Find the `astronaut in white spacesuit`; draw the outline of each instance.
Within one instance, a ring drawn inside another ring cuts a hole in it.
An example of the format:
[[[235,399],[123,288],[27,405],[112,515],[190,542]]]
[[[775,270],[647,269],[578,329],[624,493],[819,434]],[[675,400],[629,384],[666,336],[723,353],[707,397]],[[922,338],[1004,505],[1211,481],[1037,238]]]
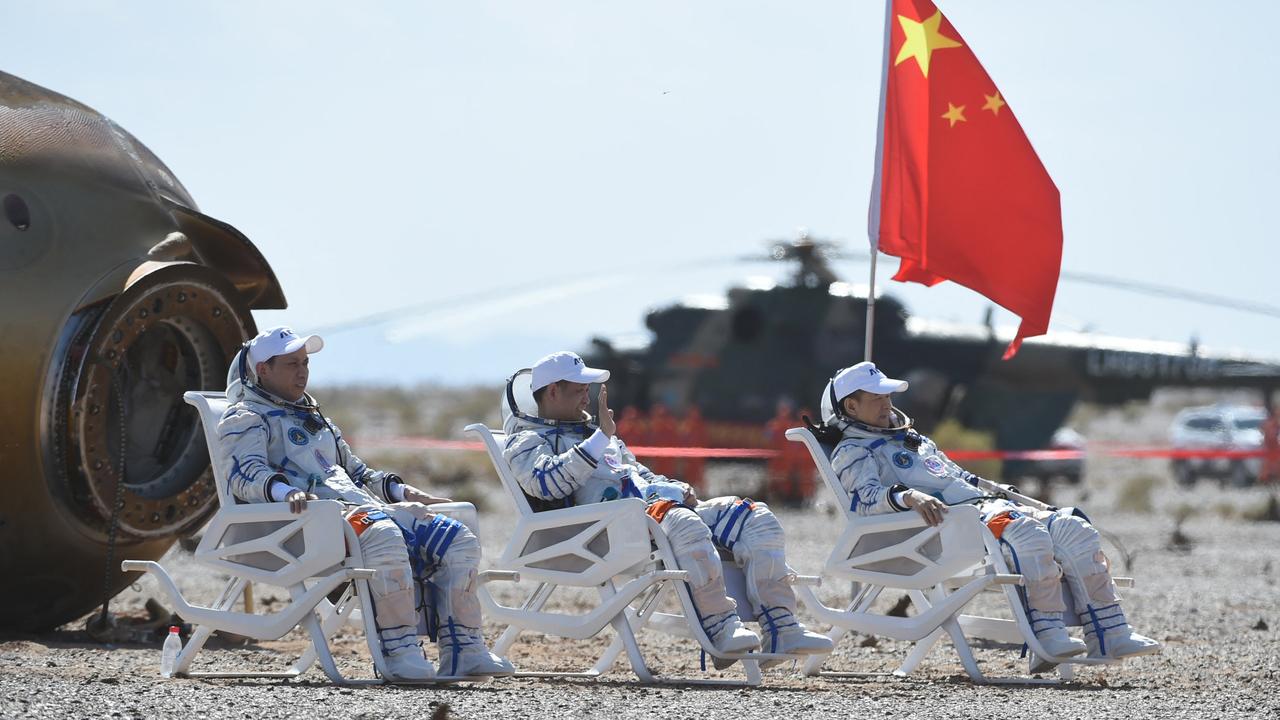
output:
[[[308,356],[324,347],[319,336],[300,337],[288,328],[276,328],[257,335],[238,354],[229,374],[228,398],[232,403],[216,427],[233,494],[244,502],[288,502],[294,512],[301,512],[309,499],[335,499],[348,505],[346,518],[356,531],[365,565],[377,571],[369,583],[380,646],[391,681],[426,681],[437,674],[424,655],[418,635],[421,610],[428,634],[438,640],[440,674],[451,676],[512,674],[511,663],[487,651],[481,631],[481,610],[474,590],[481,547],[475,535],[459,521],[430,511],[428,504],[444,501],[408,485],[394,474],[370,468],[353,453],[339,431],[307,393]],[[415,578],[423,581],[421,607],[416,603]]]
[[[699,502],[690,485],[655,474],[638,461],[616,434],[616,425],[607,404],[607,388],[601,385],[598,398],[598,428],[587,413],[589,384],[608,380],[609,371],[590,368],[573,352],[557,352],[540,359],[529,372],[536,411],[522,412],[508,382],[505,456],[524,492],[536,501],[587,504],[627,497],[642,497],[670,541],[680,568],[689,572],[692,597],[705,631],[715,646],[723,652],[747,652],[762,646],[760,637],[742,625],[736,602],[727,595],[717,547],[729,552],[745,571],[747,592],[752,608],[744,616],[757,618],[765,637],[765,652],[808,654],[831,652],[831,640],[808,631],[795,617],[796,601],[788,580],[795,572],[785,563],[784,532],[765,504],[736,497],[723,497]],[[716,660],[719,668],[732,663]]]
[[[998,540],[1014,570],[1025,577],[1025,601],[1033,631],[1048,653],[1067,658],[1087,652],[1090,657],[1120,658],[1158,652],[1162,645],[1133,631],[1126,618],[1100,546],[1099,534],[1082,513],[1069,507],[1053,511],[1028,507],[981,491],[978,478],[952,462],[930,439],[912,430],[912,420],[892,405],[891,393],[907,390],[907,382],[888,378],[870,362],[863,362],[840,371],[827,386],[823,400],[825,424],[843,435],[830,458],[833,468],[852,499],[850,511],[862,515],[915,510],[931,525],[941,524],[948,505],[973,502],[979,509],[981,518]],[[1064,575],[1085,632],[1085,643],[1068,635],[1064,621],[1066,607],[1061,586]],[[1044,670],[1052,664],[1032,660],[1032,670]]]

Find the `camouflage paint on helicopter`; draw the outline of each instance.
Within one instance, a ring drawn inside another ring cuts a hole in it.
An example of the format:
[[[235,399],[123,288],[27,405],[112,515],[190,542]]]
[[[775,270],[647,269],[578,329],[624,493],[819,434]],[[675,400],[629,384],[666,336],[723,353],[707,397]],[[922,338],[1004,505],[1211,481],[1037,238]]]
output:
[[[678,412],[696,405],[709,422],[746,422],[762,425],[774,412],[779,399],[817,412],[818,396],[832,372],[862,360],[867,300],[835,276],[826,260],[839,255],[831,244],[801,236],[800,240],[775,245],[769,259],[798,263],[789,285],[732,288],[724,299],[700,304],[682,303],[650,312],[645,321],[654,338],[646,348],[621,349],[598,337],[586,354],[591,365],[611,369],[610,400],[615,409],[661,403]],[[886,371],[911,382],[911,391],[894,400],[928,433],[943,417],[954,417],[968,427],[993,432],[999,449],[1038,449],[1046,447],[1079,399],[1108,405],[1147,397],[1158,386],[1205,386],[1274,389],[1280,386],[1280,363],[1225,356],[1206,356],[1185,345],[1060,332],[1027,341],[1013,361],[1000,360],[1010,337],[998,337],[989,325],[955,326],[912,318],[900,302],[888,296],[876,299],[874,359]],[[1005,464],[1007,477],[1019,474],[1017,464]]]
[[[11,75],[0,73],[0,278],[4,300],[0,312],[0,462],[4,500],[0,515],[0,576],[16,580],[13,590],[0,595],[0,627],[39,631],[73,619],[103,601],[104,579],[112,596],[131,580],[117,568],[121,558],[158,559],[179,535],[203,523],[216,502],[197,414],[180,399],[184,390],[221,388],[229,359],[243,340],[256,332],[249,308],[284,308],[285,298],[268,264],[251,242],[231,226],[200,213],[191,197],[163,163],[126,131],[82,104]],[[108,574],[106,553],[119,498],[114,566]],[[124,479],[117,488],[123,454]]]

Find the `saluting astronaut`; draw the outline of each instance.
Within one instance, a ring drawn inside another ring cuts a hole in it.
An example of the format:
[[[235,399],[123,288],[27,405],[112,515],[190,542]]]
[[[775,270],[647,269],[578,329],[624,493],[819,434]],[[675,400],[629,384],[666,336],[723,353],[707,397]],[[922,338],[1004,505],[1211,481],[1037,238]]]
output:
[[[429,584],[422,589],[428,634],[437,637],[441,673],[452,676],[511,674],[513,665],[487,651],[481,631],[481,610],[474,591],[481,548],[476,537],[462,522],[431,512],[427,505],[448,500],[432,496],[404,483],[398,475],[370,468],[355,455],[338,430],[307,392],[309,354],[321,351],[324,342],[316,335],[301,337],[283,326],[259,334],[238,354],[229,374],[228,398],[233,401],[216,428],[234,496],[245,502],[288,502],[295,513],[304,510],[309,499],[337,499],[351,506],[346,517],[357,533],[365,565],[377,571],[369,584],[380,645],[391,680],[418,681],[435,678],[435,669],[423,653],[418,635],[420,610],[415,601],[415,576]]]
[[[656,474],[639,462],[617,435],[613,414],[607,404],[607,388],[599,387],[597,427],[587,412],[589,384],[607,381],[610,372],[587,367],[574,352],[557,352],[540,359],[531,369],[531,385],[537,414],[520,410],[508,383],[505,457],[525,493],[537,501],[588,504],[628,497],[643,498],[671,544],[680,568],[689,572],[693,600],[707,635],[718,649],[729,654],[759,649],[761,638],[743,626],[735,601],[727,596],[717,547],[729,551],[745,571],[751,618],[758,618],[768,652],[807,654],[831,652],[831,640],[808,631],[795,617],[796,600],[787,578],[795,573],[785,562],[784,532],[765,504],[736,497],[723,497],[699,502],[690,485]],[[732,664],[716,659],[717,668]]]
[[[1082,514],[1069,508],[1053,511],[1039,510],[985,495],[976,487],[978,478],[952,462],[930,439],[912,430],[912,420],[892,405],[891,394],[907,390],[908,382],[888,378],[870,362],[863,362],[840,371],[827,386],[824,406],[832,407],[824,421],[843,434],[831,457],[833,468],[852,499],[850,511],[863,515],[915,510],[932,526],[941,523],[947,506],[970,501],[978,506],[982,520],[999,542],[1014,569],[1025,577],[1025,595],[1032,627],[1045,649],[1055,656],[1068,657],[1087,652],[1090,657],[1119,658],[1158,652],[1162,645],[1135,632],[1127,620],[1100,546],[1099,534]],[[1060,585],[1064,574],[1085,631],[1085,642],[1068,636],[1064,622],[1065,602]],[[1045,669],[1050,663],[1033,664],[1033,671]]]

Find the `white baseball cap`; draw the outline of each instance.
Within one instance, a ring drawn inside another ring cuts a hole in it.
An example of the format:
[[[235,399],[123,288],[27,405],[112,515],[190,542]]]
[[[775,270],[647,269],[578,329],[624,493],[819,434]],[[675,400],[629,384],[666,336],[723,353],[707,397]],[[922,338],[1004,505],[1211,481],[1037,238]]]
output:
[[[909,385],[907,381],[889,378],[870,361],[865,361],[842,370],[834,377],[833,381],[836,400],[841,400],[858,390],[879,394],[886,394],[905,391]]]
[[[288,327],[277,327],[261,333],[251,340],[248,347],[248,360],[251,367],[277,356],[291,353],[304,347],[309,355],[318,352],[324,347],[323,339],[316,335],[301,337]]]
[[[531,373],[531,390],[536,391],[558,381],[566,380],[571,382],[587,384],[607,381],[610,375],[608,370],[587,367],[581,357],[573,352],[562,351],[553,353],[542,358],[533,366]]]

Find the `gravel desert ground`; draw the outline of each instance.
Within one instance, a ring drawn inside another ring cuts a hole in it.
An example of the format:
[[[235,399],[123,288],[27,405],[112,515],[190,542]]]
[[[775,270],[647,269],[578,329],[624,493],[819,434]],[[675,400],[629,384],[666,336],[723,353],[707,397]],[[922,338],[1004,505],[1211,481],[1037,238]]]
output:
[[[425,717],[435,714],[471,718],[577,717],[655,718],[946,717],[1052,716],[1065,718],[1278,717],[1280,702],[1275,693],[1280,674],[1276,581],[1280,571],[1280,523],[1243,520],[1239,514],[1267,497],[1261,490],[1223,492],[1205,482],[1193,491],[1177,490],[1166,479],[1142,484],[1143,466],[1094,467],[1086,507],[1116,542],[1107,548],[1119,573],[1134,575],[1138,586],[1124,592],[1127,610],[1137,627],[1165,643],[1164,653],[1105,668],[1081,668],[1074,682],[1060,686],[975,686],[968,681],[948,643],[940,643],[912,677],[806,678],[787,665],[767,671],[763,687],[709,687],[690,684],[640,685],[621,662],[602,680],[499,679],[485,684],[444,687],[334,687],[315,669],[298,681],[161,679],[158,675],[159,646],[100,646],[83,633],[83,620],[46,635],[0,638],[0,717]],[[829,509],[780,510],[788,535],[790,561],[801,573],[818,571],[838,525]],[[571,670],[587,665],[607,642],[607,636],[579,643],[528,635],[514,648],[511,659],[524,668]],[[196,660],[204,670],[285,666],[302,650],[304,639],[296,632],[278,641],[243,646],[221,643]],[[866,673],[890,672],[908,650],[904,643],[848,636],[827,663],[829,669]],[[647,632],[641,642],[657,670],[676,676],[703,677],[692,642]],[[176,547],[164,560],[192,600],[210,602],[220,579],[184,563],[185,553]],[[487,557],[497,556],[513,513],[504,497],[493,497],[482,520]],[[1020,674],[1026,670],[1016,648],[980,648],[979,660],[989,674]],[[369,672],[362,636],[351,628],[336,641],[339,659],[352,674]],[[156,587],[145,578],[112,602],[116,613],[137,613]],[[1136,483],[1149,494],[1147,512],[1110,511]],[[1054,498],[1064,505],[1081,499],[1073,490]],[[259,601],[271,606],[272,588],[260,588]],[[1138,478],[1107,486],[1101,476]],[[825,586],[821,592],[833,596],[841,589]],[[710,677],[741,677],[732,671]]]

